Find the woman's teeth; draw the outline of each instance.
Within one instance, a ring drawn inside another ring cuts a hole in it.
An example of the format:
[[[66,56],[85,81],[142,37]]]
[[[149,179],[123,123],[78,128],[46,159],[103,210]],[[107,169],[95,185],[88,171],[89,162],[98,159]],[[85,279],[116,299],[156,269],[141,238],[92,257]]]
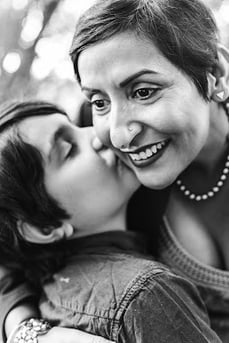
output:
[[[156,155],[158,151],[159,151],[166,145],[166,141],[165,141],[149,146],[148,146],[141,151],[137,153],[129,153],[130,158],[134,161],[137,161],[146,160],[154,155]]]

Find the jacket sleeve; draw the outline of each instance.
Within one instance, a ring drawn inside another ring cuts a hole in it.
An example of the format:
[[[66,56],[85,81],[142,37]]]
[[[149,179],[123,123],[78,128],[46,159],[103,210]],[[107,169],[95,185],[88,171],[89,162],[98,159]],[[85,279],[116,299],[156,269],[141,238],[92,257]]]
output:
[[[123,315],[122,325],[119,332],[118,342],[133,343],[182,343],[186,342],[191,343],[220,343],[221,341],[216,334],[210,327],[208,316],[205,310],[205,306],[200,298],[197,290],[190,282],[169,272],[157,275],[150,278],[132,298]]]
[[[11,309],[18,305],[21,301],[29,301],[33,300],[37,302],[35,294],[26,282],[22,269],[21,271],[17,270],[18,271],[8,269],[0,265],[0,343],[5,342],[4,327],[4,322],[8,313],[9,313]]]

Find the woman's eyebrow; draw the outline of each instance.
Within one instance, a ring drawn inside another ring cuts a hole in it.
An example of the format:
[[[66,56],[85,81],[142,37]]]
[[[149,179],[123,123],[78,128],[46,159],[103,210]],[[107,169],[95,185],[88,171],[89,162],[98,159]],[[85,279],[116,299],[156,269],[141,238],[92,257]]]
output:
[[[93,88],[90,88],[85,86],[81,86],[81,91],[83,91],[87,92],[90,97],[93,93],[94,94],[101,93],[101,90]]]
[[[148,69],[143,69],[131,75],[124,80],[119,83],[120,88],[124,88],[126,86],[131,82],[140,76],[147,74],[154,74],[152,75],[158,74],[158,73],[152,70]]]

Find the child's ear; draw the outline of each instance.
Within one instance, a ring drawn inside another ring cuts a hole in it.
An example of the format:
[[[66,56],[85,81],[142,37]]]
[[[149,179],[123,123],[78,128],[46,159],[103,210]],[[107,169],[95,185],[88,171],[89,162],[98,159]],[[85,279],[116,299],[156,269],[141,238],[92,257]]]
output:
[[[29,242],[40,244],[47,244],[55,242],[60,240],[64,238],[65,237],[69,237],[73,235],[73,233],[74,229],[73,229],[72,225],[71,225],[67,223],[63,223],[61,227],[55,228],[48,230],[43,230],[32,225],[21,221],[18,221],[17,225],[18,229],[18,230],[24,239]]]
[[[209,94],[210,98],[217,102],[224,102],[229,96],[229,51],[222,45],[218,45],[218,61],[213,71],[212,72],[208,74]]]

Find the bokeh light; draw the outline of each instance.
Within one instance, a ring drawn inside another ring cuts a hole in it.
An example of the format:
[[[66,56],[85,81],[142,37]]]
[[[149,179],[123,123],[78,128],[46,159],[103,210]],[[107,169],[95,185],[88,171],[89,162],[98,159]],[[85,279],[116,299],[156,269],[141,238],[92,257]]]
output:
[[[14,73],[20,68],[21,62],[21,57],[19,53],[17,52],[10,52],[4,57],[2,65],[4,70],[9,73]]]
[[[65,60],[60,62],[56,67],[54,71],[56,76],[60,79],[65,80],[63,79],[68,79],[74,81],[75,81],[75,77],[74,72],[73,65],[69,57],[69,60]]]
[[[27,0],[13,0],[12,2],[12,6],[14,10],[21,10],[23,9],[28,5],[29,1]]]
[[[35,40],[38,36],[42,28],[43,22],[43,15],[42,11],[38,8],[33,8],[33,9],[29,11],[27,18],[24,20],[23,24],[23,28],[21,32],[21,40],[25,42],[31,42]]]
[[[61,36],[59,36],[59,40],[57,36],[54,40],[53,37],[47,37],[41,38],[37,44],[35,49],[36,53],[39,57],[47,60],[54,65],[55,61],[59,61],[60,60],[66,56],[66,52],[64,42],[62,42]]]
[[[35,58],[32,64],[31,69],[31,74],[35,79],[40,80],[45,79],[50,73],[52,68],[50,64],[46,60],[38,58]]]

